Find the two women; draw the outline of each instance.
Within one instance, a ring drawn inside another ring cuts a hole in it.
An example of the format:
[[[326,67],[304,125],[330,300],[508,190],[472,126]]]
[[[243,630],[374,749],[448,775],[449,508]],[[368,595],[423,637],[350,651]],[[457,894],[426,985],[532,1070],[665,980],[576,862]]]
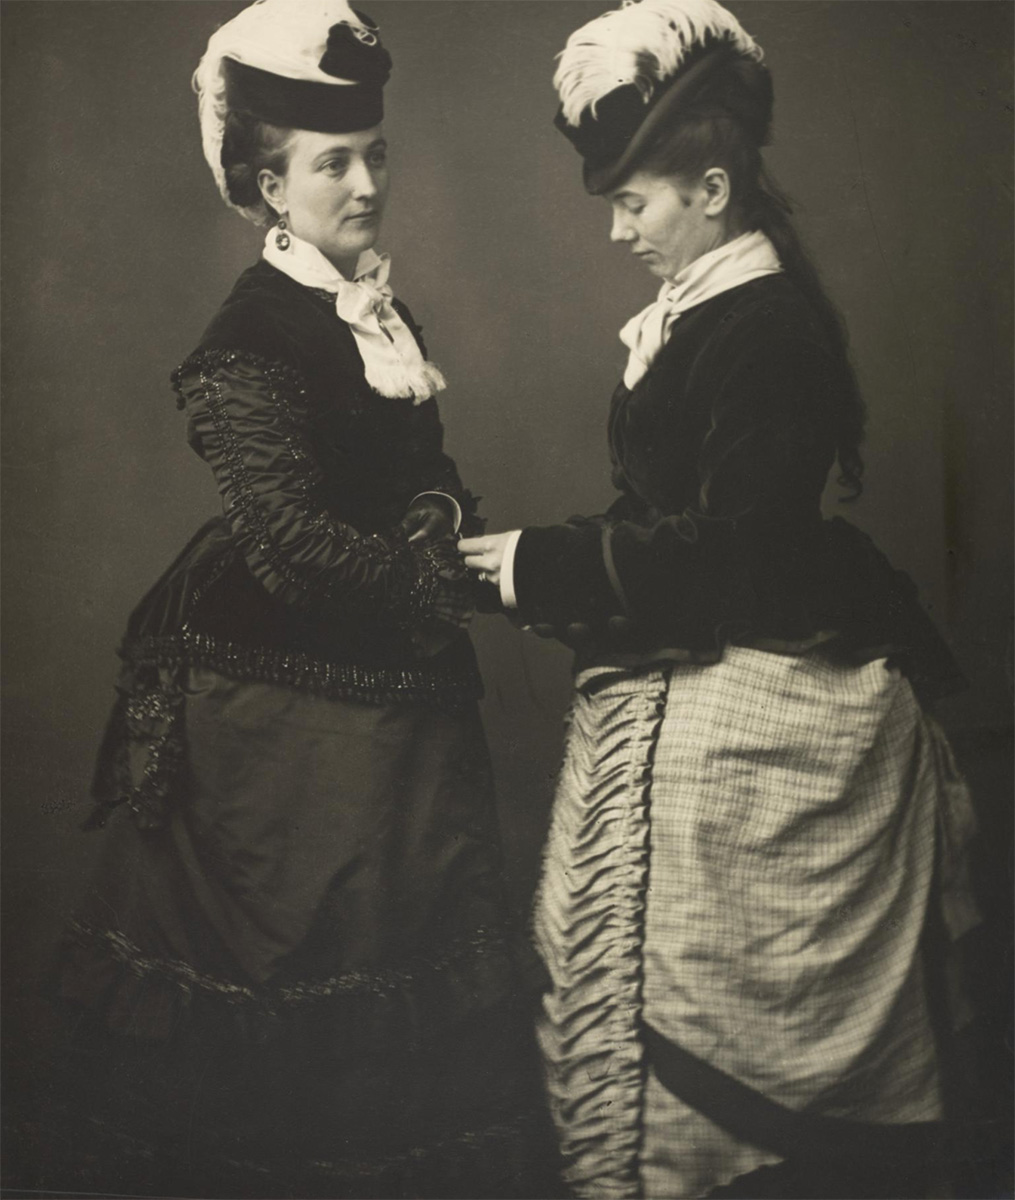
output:
[[[192,1182],[208,1192],[210,1161],[291,1194],[541,1194],[509,1169],[525,1045],[511,1001],[521,993],[506,946],[486,757],[474,708],[479,685],[464,626],[474,599],[452,536],[521,619],[578,647],[575,700],[537,909],[536,938],[551,981],[539,1027],[554,1113],[576,1195],[704,1196],[736,1180],[788,1158],[777,1194],[831,1194],[805,1157],[826,1155],[846,1195],[879,1187],[862,1155],[890,1126],[934,1122],[942,1108],[929,1011],[927,929],[966,809],[943,740],[916,700],[949,687],[955,671],[904,582],[850,525],[821,520],[820,493],[835,462],[847,493],[860,489],[863,413],[839,324],[760,165],[773,98],[758,46],[713,0],[642,0],[578,31],[559,65],[560,127],[583,155],[587,187],[611,203],[614,235],[664,281],[658,300],[623,329],[630,363],[612,404],[608,431],[619,500],[605,516],[483,538],[441,438],[434,398],[443,383],[374,251],[388,183],[379,98],[390,64],[372,24],[337,0],[263,0],[216,33],[198,73],[205,151],[226,200],[252,218],[272,221],[261,262],[245,273],[176,379],[191,442],[216,474],[226,515],[201,530],[134,614],[124,647],[125,670],[97,781],[100,819],[113,825],[105,863],[68,945],[62,992],[90,1015],[84,1047],[161,1138],[140,1149],[180,1162],[199,1145]],[[955,892],[940,909],[950,934],[970,919]]]
[[[641,0],[597,18],[571,36],[557,69],[558,127],[582,155],[586,188],[611,206],[612,235],[663,281],[658,298],[621,330],[630,358],[607,420],[617,502],[602,516],[463,540],[468,565],[496,584],[519,621],[576,647],[576,688],[534,920],[537,945],[552,980],[538,1028],[570,1186],[579,1197],[919,1195],[943,1111],[939,1054],[931,1018],[940,945],[976,920],[958,879],[971,811],[942,734],[922,705],[954,686],[958,672],[904,579],[852,525],[822,519],[821,496],[833,468],[847,498],[861,491],[863,411],[840,323],[793,231],[786,202],[766,178],[760,151],[770,134],[774,91],[759,48],[731,14],[712,0]]]
[[[391,294],[388,259],[375,252],[389,185],[382,96],[392,63],[373,23],[342,0],[261,0],[216,31],[195,76],[205,154],[225,202],[268,230],[260,260],[244,272],[174,379],[191,446],[211,468],[224,511],[200,530],[134,612],[122,649],[123,671],[97,774],[95,824],[110,824],[104,862],[67,939],[59,993],[82,1016],[76,1032],[77,1102],[121,1147],[101,1159],[122,1161],[121,1191],[216,1195],[486,1195],[540,1190],[524,1172],[535,1146],[528,1027],[504,903],[488,757],[477,711],[481,683],[467,633],[474,589],[456,551],[455,533],[481,530],[473,501],[444,450],[435,396],[446,386],[406,308]]]

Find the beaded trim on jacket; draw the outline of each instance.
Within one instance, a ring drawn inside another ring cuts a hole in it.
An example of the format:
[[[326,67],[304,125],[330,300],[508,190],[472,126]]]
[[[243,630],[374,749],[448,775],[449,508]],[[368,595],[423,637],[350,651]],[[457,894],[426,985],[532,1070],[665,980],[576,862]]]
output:
[[[185,626],[178,635],[125,642],[120,655],[130,667],[178,668],[185,665],[206,667],[238,681],[276,683],[330,699],[349,699],[378,704],[411,701],[426,702],[452,710],[483,695],[478,673],[426,662],[398,668],[319,660],[307,654],[266,647],[246,646],[193,631]]]
[[[256,360],[253,356],[226,351],[205,351],[189,357],[174,375],[174,384],[188,368],[200,371],[210,415],[223,447],[239,506],[256,534],[259,547],[277,574],[296,590],[305,593],[310,590],[307,581],[294,573],[278,550],[252,498],[248,472],[226,413],[220,387],[213,377],[216,368],[233,363],[257,363],[273,386],[272,399],[282,422],[307,501],[308,512],[316,510],[315,524],[337,542],[344,541],[364,560],[378,562],[391,561],[393,550],[378,536],[357,536],[351,540],[340,532],[329,517],[323,505],[316,501],[306,461],[298,448],[298,423],[293,411],[292,398],[306,396],[306,383],[296,370],[284,364]],[[388,598],[392,607],[405,608],[413,616],[427,608],[436,587],[435,571],[428,571],[419,578],[407,598],[397,593]],[[333,588],[325,587],[326,594],[334,600]]]
[[[423,660],[399,667],[317,659],[306,653],[274,647],[242,644],[201,632],[186,622],[169,636],[128,641],[121,654],[132,665],[172,667],[185,663],[205,666],[235,679],[279,683],[331,698],[355,699],[371,703],[418,701],[454,708],[483,694],[478,670],[468,664],[445,665]],[[406,572],[384,601],[398,626],[409,629],[432,609],[440,583],[438,562],[428,548],[412,551],[408,545],[394,547],[377,535],[356,535],[352,538],[333,522],[326,509],[314,496],[312,479],[304,477],[307,511],[317,511],[314,523],[334,540],[354,547],[358,557],[375,562],[395,561],[401,552],[406,557]],[[178,395],[178,407],[185,406],[180,384],[188,370],[210,377],[218,367],[241,363],[260,368],[274,387],[273,401],[288,430],[294,432],[297,424],[291,403],[306,394],[306,382],[294,367],[246,352],[215,349],[192,354],[173,372],[172,381]],[[294,574],[274,549],[270,531],[260,530],[258,510],[247,495],[246,468],[235,451],[231,429],[219,412],[219,399],[209,381],[205,398],[229,462],[238,503],[257,534],[258,548],[281,578],[297,592],[307,593],[308,581]],[[188,616],[231,559],[232,550],[188,599]],[[322,589],[326,598],[335,599],[332,587]],[[306,464],[296,461],[304,476]]]

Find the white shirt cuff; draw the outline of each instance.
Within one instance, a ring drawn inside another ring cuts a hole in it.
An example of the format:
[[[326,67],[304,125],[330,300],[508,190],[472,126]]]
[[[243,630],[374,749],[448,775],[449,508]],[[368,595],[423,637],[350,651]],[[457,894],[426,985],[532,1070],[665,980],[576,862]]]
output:
[[[462,510],[455,498],[443,492],[431,490],[421,493],[414,497],[410,504],[426,496],[439,496],[449,501],[453,505],[454,519],[454,533],[458,534],[462,520]]]
[[[514,559],[519,540],[523,531],[520,529],[509,532],[501,563],[499,585],[501,601],[505,608],[517,609],[518,605],[514,587]]]

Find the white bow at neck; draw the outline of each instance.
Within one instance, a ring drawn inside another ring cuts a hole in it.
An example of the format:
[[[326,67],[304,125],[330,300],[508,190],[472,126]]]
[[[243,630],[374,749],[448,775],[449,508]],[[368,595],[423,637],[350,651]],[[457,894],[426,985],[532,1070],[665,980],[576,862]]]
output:
[[[664,282],[655,301],[630,320],[618,335],[630,351],[624,378],[624,385],[630,390],[642,378],[666,341],[674,324],[682,313],[723,292],[755,279],[782,271],[782,267],[776,251],[768,237],[762,231],[751,231],[703,255],[687,266],[672,280]]]
[[[266,238],[263,256],[266,261],[302,285],[332,293],[335,297],[336,313],[351,329],[363,362],[367,383],[380,395],[392,398],[410,398],[419,405],[447,387],[439,368],[423,358],[417,341],[392,304],[393,293],[389,283],[390,257],[368,250],[359,256],[352,280],[347,280],[317,247],[289,233],[289,246],[283,250],[276,243],[276,231],[272,228]]]

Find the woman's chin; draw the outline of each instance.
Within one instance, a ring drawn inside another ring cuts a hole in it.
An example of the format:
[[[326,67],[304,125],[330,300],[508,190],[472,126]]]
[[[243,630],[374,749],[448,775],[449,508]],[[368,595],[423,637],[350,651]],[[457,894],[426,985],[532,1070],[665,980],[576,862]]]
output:
[[[379,217],[371,220],[355,221],[353,229],[345,231],[344,242],[349,248],[344,252],[359,254],[371,249],[375,246],[380,234],[381,222]]]
[[[378,229],[370,230],[370,235],[359,238],[345,238],[339,243],[332,241],[316,246],[339,270],[354,266],[359,256],[373,248],[378,240]]]

